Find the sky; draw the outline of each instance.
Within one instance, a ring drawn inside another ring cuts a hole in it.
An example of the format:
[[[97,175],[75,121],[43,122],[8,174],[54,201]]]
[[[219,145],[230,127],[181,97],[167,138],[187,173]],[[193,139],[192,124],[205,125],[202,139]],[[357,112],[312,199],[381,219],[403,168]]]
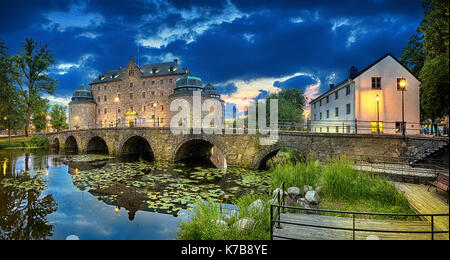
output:
[[[55,56],[56,63],[50,68],[49,74],[58,80],[59,86],[53,95],[43,95],[53,104],[67,105],[74,90],[81,85],[87,85],[102,72],[126,66],[130,56],[135,56],[137,62],[141,65],[178,59],[181,65],[203,79],[204,84],[209,82],[218,88],[226,102],[242,108],[251,99],[264,98],[283,89],[299,88],[310,101],[328,89],[330,83],[338,84],[347,78],[349,68],[353,65],[361,70],[389,52],[398,58],[424,16],[420,0],[362,0],[282,1],[264,0],[248,1],[226,0],[219,1],[203,0],[166,1],[160,0],[92,1],[40,0],[3,1],[0,10],[0,37],[8,47],[10,55],[17,53],[26,38],[30,37],[39,42],[46,43]]]

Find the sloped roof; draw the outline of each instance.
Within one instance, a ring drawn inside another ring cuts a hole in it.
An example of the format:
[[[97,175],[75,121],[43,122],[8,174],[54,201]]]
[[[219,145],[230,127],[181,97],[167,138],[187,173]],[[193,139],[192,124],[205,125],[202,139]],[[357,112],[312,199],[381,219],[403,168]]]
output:
[[[410,69],[403,64],[391,54],[387,52],[387,54],[383,56],[362,70],[358,71],[353,77],[350,77],[346,79],[340,83],[335,86],[334,88],[330,89],[322,94],[318,97],[311,101],[310,100],[310,104],[312,104],[316,102],[331,92],[332,92],[342,86],[352,81],[358,77],[384,59],[389,56],[391,57],[398,63],[402,66],[415,78],[421,83],[422,83],[411,71]]]

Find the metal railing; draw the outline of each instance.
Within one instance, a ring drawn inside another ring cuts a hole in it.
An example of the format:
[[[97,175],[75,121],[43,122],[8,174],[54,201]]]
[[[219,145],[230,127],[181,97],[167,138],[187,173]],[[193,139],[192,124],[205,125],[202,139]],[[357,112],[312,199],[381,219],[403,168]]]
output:
[[[333,230],[352,231],[352,240],[356,240],[356,232],[390,233],[405,234],[430,234],[431,241],[435,239],[435,234],[442,234],[449,233],[449,230],[441,231],[435,229],[435,222],[434,224],[435,217],[449,217],[449,213],[441,214],[406,214],[384,213],[373,213],[361,212],[343,211],[329,210],[305,208],[285,205],[284,194],[285,183],[283,181],[276,196],[272,201],[270,211],[270,221],[271,225],[270,236],[272,241],[274,238],[278,238],[292,240],[299,240],[301,239],[276,235],[273,231],[274,227],[280,229],[282,224],[313,228]],[[430,231],[394,230],[368,229],[356,228],[356,216],[380,216],[403,217],[431,217]],[[300,211],[304,211],[320,213],[329,213],[351,215],[352,217],[352,227],[340,227],[302,223],[281,220],[281,213],[284,213],[286,209]],[[277,200],[278,204],[274,204]],[[279,192],[283,193],[281,196]]]

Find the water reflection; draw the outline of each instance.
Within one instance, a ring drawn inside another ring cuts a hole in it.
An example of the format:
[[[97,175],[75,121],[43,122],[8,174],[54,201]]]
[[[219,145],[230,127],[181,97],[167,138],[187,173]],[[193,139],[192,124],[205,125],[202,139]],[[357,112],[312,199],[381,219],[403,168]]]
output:
[[[141,158],[134,156],[86,161],[67,160],[65,155],[39,150],[28,151],[12,150],[0,150],[0,182],[13,180],[22,185],[39,178],[46,185],[38,190],[26,190],[28,184],[20,188],[14,186],[6,187],[0,186],[0,239],[64,239],[72,234],[82,239],[175,239],[179,221],[188,217],[187,204],[197,197],[210,196],[238,195],[256,188],[248,186],[248,182],[255,182],[250,178],[242,178],[242,183],[236,184],[237,174],[227,173],[219,173],[198,169],[197,165],[187,165],[180,167],[170,165],[162,168]],[[105,177],[85,183],[78,178],[92,174]]]

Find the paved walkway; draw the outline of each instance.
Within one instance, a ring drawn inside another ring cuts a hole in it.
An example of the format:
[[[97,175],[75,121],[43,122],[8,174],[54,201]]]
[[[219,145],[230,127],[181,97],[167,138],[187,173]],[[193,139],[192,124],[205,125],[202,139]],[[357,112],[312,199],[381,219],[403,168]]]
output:
[[[294,239],[305,240],[349,240],[353,239],[353,232],[344,230],[327,229],[315,227],[309,227],[297,226],[289,224],[281,224],[281,229],[274,227],[274,240],[284,240],[276,236]],[[431,227],[430,223],[423,221],[383,220],[367,219],[355,219],[355,229],[366,229],[383,231],[384,230],[407,231],[412,231],[431,232]],[[308,225],[332,227],[349,228],[353,228],[353,221],[351,218],[337,217],[318,215],[290,213],[284,213],[281,217],[281,221],[294,222]],[[390,233],[357,231],[355,234],[355,240],[431,240],[431,234]],[[435,234],[434,239],[449,239],[445,235],[439,234]]]
[[[415,184],[403,183],[396,182],[395,185],[398,190],[404,193],[410,203],[411,207],[419,214],[432,214],[449,213],[449,205],[447,202],[448,194],[438,189],[437,191],[433,186],[428,192],[428,185]],[[448,216],[444,217],[435,217],[434,222],[437,230],[446,231],[444,230],[449,230],[449,217]],[[431,222],[431,217],[424,217],[424,221]],[[446,235],[446,239],[450,239],[448,233]]]
[[[360,171],[379,173],[389,174],[394,175],[402,175],[420,177],[432,178],[436,176],[435,171],[432,169],[413,167],[406,164],[405,165],[395,164],[388,164],[390,163],[383,164],[379,164],[373,163],[375,164],[354,164],[353,168]]]
[[[428,193],[426,185],[403,183],[395,182],[394,184],[398,190],[404,193],[410,203],[412,208],[419,214],[436,214],[449,213],[449,207],[447,203],[447,193],[431,188]],[[287,224],[283,224],[281,229],[274,227],[274,239],[283,239],[276,236],[305,240],[346,240],[353,239],[353,231],[327,229],[316,227],[306,227]],[[423,220],[412,221],[392,220],[355,219],[355,229],[387,230],[408,231],[431,231],[431,221],[430,217],[424,217]],[[349,218],[306,214],[288,213],[281,214],[281,221],[299,223],[308,225],[332,227],[349,228],[353,228],[353,220]],[[378,239],[383,240],[427,240],[431,239],[431,234],[410,234],[356,231],[355,236],[356,240]],[[449,217],[434,217],[434,229],[440,231],[449,231]],[[435,234],[434,239],[439,240],[449,240],[449,233],[444,234]]]

